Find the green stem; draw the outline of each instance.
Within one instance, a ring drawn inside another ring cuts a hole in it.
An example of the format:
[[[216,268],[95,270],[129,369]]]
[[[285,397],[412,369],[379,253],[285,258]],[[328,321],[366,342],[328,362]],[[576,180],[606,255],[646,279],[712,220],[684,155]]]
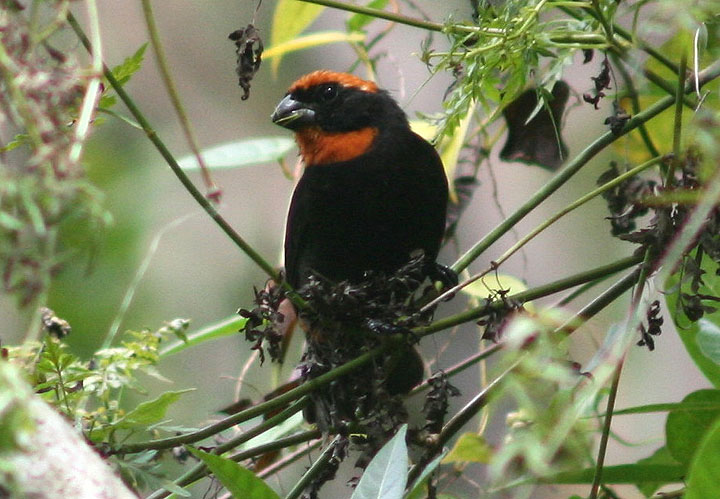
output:
[[[504,262],[511,256],[536,236],[565,215],[605,192],[615,187],[628,179],[653,166],[662,161],[664,157],[658,156],[626,172],[588,193],[583,196],[559,211],[534,229],[517,242],[497,259],[493,261],[493,268],[495,268]]]
[[[665,182],[665,187],[671,187],[674,183],[674,176],[676,168],[681,162],[682,117],[683,109],[683,100],[685,87],[687,63],[687,54],[683,53],[681,57],[681,61],[675,97],[675,108],[673,134],[673,154],[674,156],[666,173]]]
[[[559,292],[594,280],[607,275],[624,270],[642,261],[642,256],[633,255],[615,262],[586,271],[540,286],[500,299],[492,301],[486,299],[481,301],[481,305],[451,316],[438,320],[431,324],[413,329],[413,333],[422,337],[453,326],[478,319],[488,314],[491,309],[504,307],[507,301],[523,303]]]
[[[642,50],[672,71],[674,73],[678,74],[678,67],[671,61],[652,47],[640,40],[636,40],[632,33],[628,31],[621,26],[613,23],[611,26],[613,32],[628,41],[636,45]],[[566,6],[558,6],[561,10],[575,19],[582,20],[582,14]],[[583,10],[597,20],[601,21],[595,11],[591,8],[583,7]]]
[[[489,357],[502,349],[503,345],[502,343],[495,343],[495,344],[476,353],[447,369],[443,369],[443,371],[447,377],[451,377],[461,372],[475,364]],[[422,383],[415,387],[407,396],[411,396],[421,392],[430,387],[429,379],[425,379]]]
[[[245,450],[236,453],[227,457],[235,462],[239,462],[253,457],[260,456],[267,453],[272,452],[313,440],[322,438],[322,432],[317,429],[313,429],[282,438]]]
[[[472,33],[484,34],[490,36],[505,36],[505,31],[500,29],[484,28],[475,26],[459,25],[447,25],[443,24],[410,17],[378,9],[352,4],[342,2],[335,0],[299,0],[307,3],[311,3],[324,6],[386,20],[401,24],[436,32],[449,32]]]
[[[169,67],[163,46],[160,39],[150,0],[141,0],[144,15],[150,39],[151,45],[154,51],[161,77],[164,83],[172,104],[178,117],[186,139],[200,167],[202,176],[211,199],[218,194],[217,188],[202,157],[193,129],[183,105],[173,78],[170,72]]]
[[[288,454],[281,459],[273,463],[269,466],[263,469],[257,473],[258,478],[263,479],[276,473],[309,453],[321,445],[322,440],[316,440],[315,442],[309,443],[303,447],[295,451]]]
[[[302,399],[274,416],[264,421],[260,424],[217,447],[212,450],[213,454],[220,455],[227,451],[240,445],[276,426],[290,417],[302,409],[307,403],[309,399]],[[210,473],[205,464],[200,462],[175,480],[173,483],[179,487],[185,487],[197,481]],[[166,489],[159,489],[149,496],[148,499],[160,499],[168,496],[172,493]]]
[[[630,99],[632,107],[632,113],[635,114],[639,113],[641,109],[638,94],[631,77],[625,65],[625,61],[622,57],[615,53],[612,54],[614,66],[621,75],[627,94]],[[648,150],[651,156],[655,157],[661,155],[654,144],[644,124],[638,126],[638,131]]]
[[[512,364],[512,365],[499,375],[451,418],[443,427],[441,431],[431,445],[426,449],[418,463],[411,468],[408,474],[407,484],[413,484],[423,470],[442,449],[448,441],[486,405],[490,397],[500,385],[502,380],[519,364],[520,358]]]
[[[669,82],[650,70],[644,69],[642,72],[646,79],[670,95],[675,96],[678,89]],[[682,97],[684,106],[694,111],[697,104],[695,100],[685,95]]]
[[[601,485],[604,465],[610,433],[612,418],[617,396],[621,374],[624,362],[624,355],[620,359],[613,375],[605,413],[605,417],[596,463],[595,471],[591,488],[590,499],[596,499]],[[646,248],[644,255],[643,263],[640,267],[640,271],[637,281],[637,286],[634,293],[629,316],[634,317],[639,313],[639,307],[643,292],[650,270],[650,263],[652,252],[652,248]]]
[[[218,212],[214,206],[195,186],[178,164],[174,157],[140,110],[111,72],[107,65],[103,64],[103,71],[105,77],[143,130],[148,138],[162,156],[185,188],[196,201],[208,214],[230,239],[268,275],[275,281],[279,282],[278,272],[234,230]],[[91,53],[93,49],[88,39],[72,13],[68,12],[68,22],[86,49]]]
[[[318,458],[284,498],[287,499],[296,499],[301,495],[309,483],[320,473],[330,460],[334,451],[335,446],[341,437],[337,435],[333,440],[324,450]]]
[[[603,28],[608,43],[613,44],[614,40],[613,28],[603,14],[600,5],[599,0],[592,0],[592,9],[595,13],[595,18],[599,21]]]
[[[517,223],[565,183],[597,154],[614,141],[651,119],[670,107],[676,100],[674,96],[667,96],[631,118],[627,122],[622,130],[616,135],[611,131],[606,132],[587,147],[561,170],[546,184],[494,229],[465,253],[452,267],[457,273],[464,269]],[[700,73],[699,81],[700,87],[720,75],[720,61],[717,61]],[[686,93],[691,90],[686,86]]]
[[[619,280],[609,288],[594,299],[563,324],[557,328],[556,332],[563,332],[568,335],[573,333],[578,327],[591,318],[634,286],[637,281],[640,274],[640,268],[636,270]]]
[[[129,454],[151,449],[166,449],[203,440],[242,422],[267,413],[275,409],[282,407],[303,396],[318,389],[369,362],[372,358],[389,349],[394,345],[404,340],[400,334],[395,337],[388,338],[387,344],[369,351],[350,361],[316,378],[307,381],[299,386],[265,402],[256,405],[196,431],[177,436],[123,445],[114,450],[113,454]]]

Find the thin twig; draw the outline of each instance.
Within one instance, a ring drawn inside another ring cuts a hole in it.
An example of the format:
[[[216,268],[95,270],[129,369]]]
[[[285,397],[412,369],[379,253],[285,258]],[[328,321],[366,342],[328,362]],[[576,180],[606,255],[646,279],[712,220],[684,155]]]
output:
[[[453,270],[459,272],[465,268],[496,241],[511,229],[517,223],[563,185],[595,156],[607,146],[637,127],[653,118],[674,104],[676,100],[674,96],[667,96],[631,118],[626,123],[622,130],[616,134],[611,131],[606,132],[587,147],[561,170],[547,183],[501,223],[471,248],[452,265]],[[701,72],[698,79],[700,86],[720,76],[720,61],[717,61]],[[694,84],[691,89],[686,85],[685,94],[694,89]]]
[[[284,410],[247,431],[228,441],[215,447],[212,451],[213,454],[220,455],[265,432],[281,423],[302,409],[307,403],[309,399],[302,399]],[[204,463],[200,462],[172,482],[179,487],[185,487],[209,474],[209,471]],[[168,490],[163,488],[156,491],[149,496],[148,499],[160,499],[166,497],[172,493]]]
[[[285,499],[295,499],[299,497],[314,478],[320,473],[330,460],[334,451],[334,447],[339,440],[341,436],[336,436],[302,477],[285,497]]]
[[[185,137],[198,163],[208,193],[207,197],[218,203],[220,193],[217,186],[211,176],[202,156],[190,121],[181,100],[173,78],[171,74],[163,46],[158,31],[150,0],[141,0],[144,15],[152,47],[157,60],[158,69],[178,118]]]
[[[105,77],[141,127],[147,136],[189,193],[234,243],[249,257],[269,276],[279,283],[279,275],[275,268],[271,265],[237,233],[219,213],[211,202],[204,197],[181,168],[172,154],[158,135],[147,119],[114,76],[108,66],[103,63],[103,72]],[[92,45],[72,13],[68,12],[67,20],[85,48],[92,54]]]

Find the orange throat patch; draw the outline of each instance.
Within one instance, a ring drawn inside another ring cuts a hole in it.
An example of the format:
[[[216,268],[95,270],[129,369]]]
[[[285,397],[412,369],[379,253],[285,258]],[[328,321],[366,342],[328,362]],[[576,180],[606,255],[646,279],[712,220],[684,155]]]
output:
[[[300,130],[296,133],[296,138],[301,154],[306,166],[326,164],[351,160],[367,152],[370,148],[378,132],[377,128],[368,127],[348,132],[326,132],[317,127],[311,127]]]

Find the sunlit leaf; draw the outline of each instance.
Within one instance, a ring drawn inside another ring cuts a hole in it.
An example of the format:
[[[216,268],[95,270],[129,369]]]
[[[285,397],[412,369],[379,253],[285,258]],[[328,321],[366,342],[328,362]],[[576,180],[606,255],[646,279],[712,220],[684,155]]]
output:
[[[208,167],[216,169],[228,169],[277,161],[284,157],[294,146],[293,138],[286,137],[261,137],[257,138],[230,142],[211,147],[202,151],[202,157]],[[181,167],[186,170],[194,170],[199,168],[194,154],[181,158],[178,162]]]
[[[402,499],[407,480],[408,458],[407,446],[405,441],[407,429],[406,423],[399,429],[394,437],[386,443],[369,464],[362,476],[353,494],[351,499],[374,499],[378,498],[389,499]]]
[[[291,52],[339,42],[358,42],[364,40],[364,35],[360,33],[348,33],[337,31],[323,31],[301,36],[292,39],[278,45],[274,45],[263,53],[263,58],[276,60]]]
[[[188,447],[190,452],[205,463],[215,476],[231,494],[233,498],[252,499],[278,499],[279,497],[266,483],[249,470],[237,463],[227,458]]]
[[[324,8],[323,6],[294,0],[279,0],[276,5],[273,17],[270,40],[271,47],[277,46],[294,38],[302,32],[320,15]],[[271,67],[273,74],[277,74],[277,71],[282,58],[278,56],[271,61]]]

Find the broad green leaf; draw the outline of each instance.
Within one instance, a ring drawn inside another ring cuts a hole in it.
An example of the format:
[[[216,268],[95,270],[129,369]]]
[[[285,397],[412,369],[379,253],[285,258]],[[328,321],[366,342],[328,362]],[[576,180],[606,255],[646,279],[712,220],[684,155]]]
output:
[[[676,483],[683,481],[686,473],[686,467],[680,464],[624,464],[626,465],[607,466],[603,468],[603,482],[609,484],[636,484],[648,482]],[[576,471],[563,472],[541,479],[543,483],[564,484],[592,484],[595,472],[595,467]]]
[[[131,56],[126,58],[120,65],[114,67],[111,71],[116,80],[122,85],[128,82],[133,75],[140,69],[144,58],[144,54],[147,47],[147,42],[139,47],[137,51]]]
[[[720,365],[720,325],[704,318],[698,321],[698,331],[696,339],[699,348],[702,353],[716,364]]]
[[[346,24],[349,31],[360,31],[375,18],[371,16],[362,14],[353,14],[348,20]],[[387,4],[389,0],[371,0],[367,5],[367,7],[377,9],[383,9]]]
[[[152,400],[140,403],[135,409],[127,413],[121,420],[116,423],[116,428],[131,428],[140,426],[144,426],[158,422],[165,418],[165,415],[169,406],[177,401],[184,394],[195,389],[188,389],[184,390],[166,392]]]
[[[492,449],[483,436],[473,432],[469,432],[461,435],[458,439],[453,448],[443,460],[443,464],[455,462],[471,462],[487,464],[492,456]]]
[[[672,456],[666,446],[663,446],[656,451],[649,457],[637,461],[637,464],[642,465],[653,465],[657,464],[664,465],[677,465],[679,464]],[[637,488],[647,497],[649,497],[659,488],[666,483],[659,481],[657,482],[644,482],[636,484]]]
[[[439,455],[428,464],[417,479],[406,499],[422,499],[426,497],[426,489],[425,485],[428,478],[441,463],[448,451],[446,450]]]
[[[364,35],[360,33],[346,33],[338,31],[324,31],[300,36],[277,45],[275,45],[263,52],[263,59],[278,59],[289,53],[332,43],[347,42],[358,42],[364,40]]]
[[[232,495],[232,497],[240,499],[278,499],[279,497],[266,483],[249,470],[243,467],[237,463],[227,458],[189,447],[187,448],[190,452],[205,463],[215,476]]]
[[[296,0],[279,0],[276,5],[273,17],[270,40],[270,44],[273,48],[294,38],[306,29],[322,12],[324,7],[319,5],[303,2]],[[272,73],[276,76],[279,65],[281,61],[281,57],[277,57],[272,60],[271,65]]]
[[[699,443],[698,448],[689,470],[686,493],[683,497],[686,499],[703,499],[716,497],[720,497],[720,418],[712,425]]]
[[[405,441],[407,430],[407,423],[397,431],[395,436],[386,443],[369,464],[362,476],[353,494],[351,499],[401,499],[407,482],[408,458],[407,446]]]
[[[682,310],[678,301],[679,294],[677,290],[679,277],[674,273],[666,282],[665,289],[674,291],[665,294],[667,309],[672,317],[678,333],[688,353],[697,367],[716,388],[720,388],[720,365],[713,360],[704,353],[699,341],[700,329],[700,322],[691,322]],[[720,296],[720,276],[715,275],[714,270],[706,269],[706,262],[710,259],[704,258],[701,268],[706,271],[702,278],[708,287],[699,290],[703,293],[715,296]],[[720,322],[720,311],[710,314],[706,314],[702,319],[718,326]],[[705,332],[704,348],[711,349],[708,343],[712,344]]]
[[[203,160],[209,168],[220,169],[227,169],[278,161],[294,147],[294,139],[287,137],[262,137],[230,142],[211,147],[202,151]],[[194,155],[189,155],[182,158],[177,162],[185,170],[195,170],[199,168],[198,164]]]
[[[160,350],[159,355],[162,358],[178,353],[192,346],[212,340],[237,334],[239,330],[247,322],[247,318],[242,318],[238,316],[233,316],[221,321],[210,325],[195,332],[187,334],[187,341],[178,340],[168,345]]]
[[[720,410],[691,410],[689,411],[671,411],[668,415],[665,428],[666,438],[666,444],[672,456],[680,463],[686,464],[691,461],[698,447],[698,443],[707,430],[720,416]],[[681,401],[694,404],[701,403],[716,404],[720,403],[720,390],[703,389],[689,394]]]

